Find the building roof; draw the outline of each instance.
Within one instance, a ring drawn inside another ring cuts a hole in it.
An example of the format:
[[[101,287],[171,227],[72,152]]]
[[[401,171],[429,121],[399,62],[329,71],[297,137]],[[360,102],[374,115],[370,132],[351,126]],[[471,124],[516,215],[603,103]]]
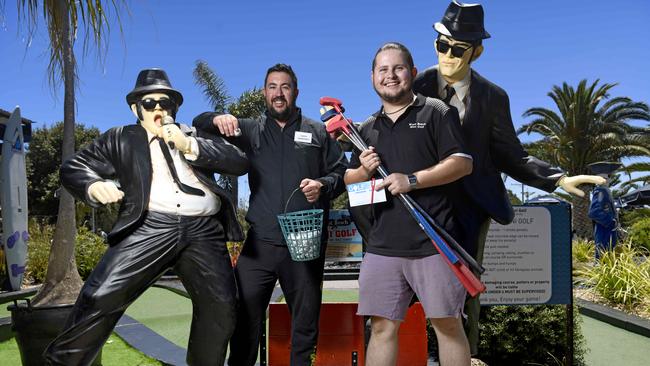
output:
[[[12,112],[10,112],[0,108],[0,118],[3,118],[8,119],[10,116]],[[24,118],[22,118],[22,123],[25,124],[30,124],[35,123],[34,121]]]

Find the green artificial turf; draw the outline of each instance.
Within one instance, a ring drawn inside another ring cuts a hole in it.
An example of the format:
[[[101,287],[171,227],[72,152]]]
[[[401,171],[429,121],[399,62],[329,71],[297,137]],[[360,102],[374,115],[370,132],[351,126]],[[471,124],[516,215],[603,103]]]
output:
[[[332,290],[324,289],[322,297],[322,302],[358,302],[358,298],[359,298],[357,289],[345,290]]]
[[[614,365],[637,366],[645,366],[649,364],[648,359],[648,350],[650,350],[650,338],[639,335],[583,315],[582,317],[583,322],[581,326],[582,331],[585,338],[588,351],[585,357],[585,364],[591,366],[610,366]]]
[[[21,363],[20,356],[16,342],[14,338],[8,340],[0,343],[0,359],[3,365],[20,365]]]
[[[11,304],[4,304],[0,305],[0,318],[10,317],[11,315],[11,314],[7,309],[8,306],[14,303],[9,303]]]
[[[126,314],[130,316],[170,341],[181,347],[186,348],[188,343],[192,313],[192,305],[189,299],[164,289],[153,287],[149,289],[127,309]]]
[[[102,366],[152,366],[163,365],[159,362],[147,357],[143,354],[127,345],[124,341],[114,334],[112,334],[102,350]],[[2,365],[20,365],[21,363],[18,347],[14,338],[0,343],[0,358]]]
[[[337,303],[341,302],[345,303],[350,302],[358,302],[358,289],[343,289],[339,290],[329,289],[324,289],[322,295],[322,303]],[[286,300],[282,294],[278,299],[273,300],[285,304]]]

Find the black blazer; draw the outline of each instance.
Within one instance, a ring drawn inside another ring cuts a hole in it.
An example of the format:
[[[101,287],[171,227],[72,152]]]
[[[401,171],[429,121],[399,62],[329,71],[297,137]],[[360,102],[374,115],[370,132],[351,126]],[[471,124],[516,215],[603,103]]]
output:
[[[474,158],[472,175],[464,177],[462,181],[466,192],[474,203],[484,210],[488,215],[498,222],[504,224],[510,223],[515,216],[509,200],[506,189],[500,175],[501,171],[523,183],[548,192],[555,190],[557,181],[564,172],[528,154],[523,148],[516,134],[512,121],[508,96],[504,90],[484,78],[472,69],[469,95],[470,103],[466,111],[462,128],[466,149]],[[416,92],[429,97],[440,98],[438,94],[437,65],[417,74],[413,87]]]
[[[87,193],[89,185],[97,181],[112,179],[117,180],[125,194],[121,202],[117,220],[108,236],[109,245],[116,244],[136,229],[144,215],[150,197],[152,173],[150,152],[146,130],[140,124],[113,128],[107,131],[85,148],[63,163],[60,172],[62,184],[74,197],[94,207],[101,205],[91,201]],[[243,241],[242,230],[236,219],[235,210],[228,193],[216,184],[213,173],[221,173],[231,175],[242,175],[248,171],[249,163],[244,153],[221,138],[204,132],[197,132],[196,138],[199,148],[199,157],[194,161],[187,161],[198,179],[220,198],[222,204],[218,215],[229,241]]]

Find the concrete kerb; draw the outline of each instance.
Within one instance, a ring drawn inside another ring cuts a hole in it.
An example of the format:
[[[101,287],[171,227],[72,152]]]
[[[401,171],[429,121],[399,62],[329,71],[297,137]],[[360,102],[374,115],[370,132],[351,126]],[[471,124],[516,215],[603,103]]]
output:
[[[576,299],[575,302],[578,307],[581,314],[598,320],[628,331],[637,334],[650,338],[650,321],[646,319],[633,315],[628,314],[619,310],[581,299]]]

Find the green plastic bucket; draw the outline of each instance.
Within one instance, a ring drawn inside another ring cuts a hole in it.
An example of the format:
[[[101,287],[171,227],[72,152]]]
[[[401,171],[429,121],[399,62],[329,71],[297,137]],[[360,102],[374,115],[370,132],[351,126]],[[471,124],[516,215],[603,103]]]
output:
[[[323,218],[323,209],[312,209],[286,213],[286,208],[294,193],[300,189],[298,187],[291,195],[287,201],[287,205],[285,205],[285,214],[276,215],[292,259],[293,261],[307,261],[317,259],[320,255],[320,249]]]

